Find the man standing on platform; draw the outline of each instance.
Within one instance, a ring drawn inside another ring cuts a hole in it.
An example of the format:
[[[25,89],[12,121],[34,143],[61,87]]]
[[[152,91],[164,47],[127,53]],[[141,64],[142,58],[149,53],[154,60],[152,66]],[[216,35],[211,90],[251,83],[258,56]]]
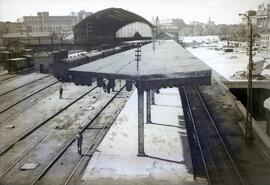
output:
[[[109,93],[110,93],[110,87],[109,80],[107,80],[106,83],[106,92]]]
[[[106,80],[103,80],[103,91],[106,92]]]

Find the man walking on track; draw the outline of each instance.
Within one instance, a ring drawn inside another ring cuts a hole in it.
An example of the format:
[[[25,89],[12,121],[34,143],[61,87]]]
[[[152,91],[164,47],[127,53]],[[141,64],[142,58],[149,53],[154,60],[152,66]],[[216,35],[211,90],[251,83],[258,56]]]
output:
[[[60,86],[59,93],[60,97],[59,95],[60,99],[62,99],[63,90],[62,86]]]
[[[78,153],[81,157],[82,155],[82,143],[83,137],[81,133],[79,132],[77,132],[76,138],[78,150]]]

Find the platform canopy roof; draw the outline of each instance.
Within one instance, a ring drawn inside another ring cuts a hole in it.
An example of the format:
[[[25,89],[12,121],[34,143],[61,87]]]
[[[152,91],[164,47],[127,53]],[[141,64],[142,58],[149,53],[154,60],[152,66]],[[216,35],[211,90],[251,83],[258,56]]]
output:
[[[157,42],[154,51],[151,43],[141,47],[141,61],[139,61],[139,67],[137,72],[137,63],[135,60],[135,49],[116,54],[90,63],[70,69],[69,72],[72,76],[72,78],[95,78],[120,79],[138,81],[142,81],[147,86],[151,86],[151,88],[173,86],[179,86],[188,85],[192,86],[203,85],[211,85],[211,69],[203,62],[194,56],[175,41],[171,40],[172,41],[161,41]]]

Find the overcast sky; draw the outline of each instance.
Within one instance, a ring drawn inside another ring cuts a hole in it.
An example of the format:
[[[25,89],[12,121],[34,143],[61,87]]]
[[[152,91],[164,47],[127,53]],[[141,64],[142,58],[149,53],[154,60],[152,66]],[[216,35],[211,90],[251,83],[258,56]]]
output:
[[[260,4],[266,0],[77,0],[73,1],[63,0],[0,0],[0,21],[16,21],[16,19],[23,16],[36,15],[36,12],[41,11],[49,11],[50,15],[67,15],[72,11],[76,12],[83,10],[94,12],[111,7],[123,8],[138,14],[151,21],[152,17],[159,16],[160,19],[173,18],[182,18],[187,23],[194,21],[207,22],[209,16],[218,24],[224,23],[226,24],[239,23],[241,20],[237,13],[243,13],[247,10],[252,9],[257,10],[259,4]]]

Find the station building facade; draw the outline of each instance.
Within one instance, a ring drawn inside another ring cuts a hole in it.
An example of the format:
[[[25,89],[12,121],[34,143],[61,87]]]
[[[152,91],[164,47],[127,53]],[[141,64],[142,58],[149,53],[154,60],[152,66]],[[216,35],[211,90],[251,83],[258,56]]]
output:
[[[33,32],[50,32],[58,35],[62,37],[65,37],[71,34],[73,34],[73,27],[77,22],[77,17],[75,16],[51,16],[50,17],[49,12],[39,12],[38,11],[37,16],[25,16],[19,19],[18,21],[23,23],[28,26],[31,26]]]
[[[270,30],[270,0],[269,0],[267,1],[266,1],[258,6],[257,15],[256,17],[257,21],[257,26],[260,32],[269,32]]]
[[[103,10],[89,16],[78,23],[74,28],[74,39],[75,43],[84,43],[107,44],[115,44],[123,41],[142,40],[152,39],[152,24],[148,21],[142,17],[134,13],[125,10],[120,8],[109,8],[104,10]]]
[[[270,32],[266,33],[264,33],[260,35],[260,46],[261,48],[260,47],[261,51],[262,51],[269,56],[270,54]]]
[[[9,33],[14,33],[23,34],[28,32],[32,32],[31,27],[27,26],[26,25],[22,23],[6,22],[0,22],[0,47],[3,46],[3,36]]]
[[[258,6],[257,14],[256,16],[257,26],[258,32],[260,36],[260,51],[267,55],[264,56],[269,56],[270,52],[270,0],[267,0]]]

